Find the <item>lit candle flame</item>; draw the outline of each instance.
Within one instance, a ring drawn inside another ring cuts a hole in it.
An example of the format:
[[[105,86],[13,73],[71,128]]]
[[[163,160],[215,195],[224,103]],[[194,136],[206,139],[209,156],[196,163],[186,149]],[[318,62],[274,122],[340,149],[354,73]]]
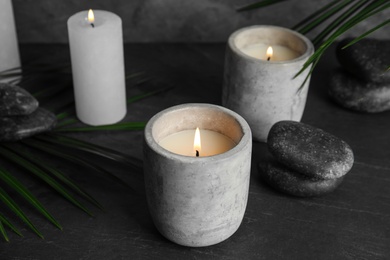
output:
[[[267,49],[266,54],[268,62],[272,57],[273,55],[273,49],[270,45]]]
[[[93,11],[91,10],[93,9],[89,9],[88,14],[88,22],[92,24],[92,22],[93,24],[95,20]]]
[[[197,157],[199,156],[201,149],[201,145],[200,132],[199,128],[196,128],[194,140],[194,150]]]

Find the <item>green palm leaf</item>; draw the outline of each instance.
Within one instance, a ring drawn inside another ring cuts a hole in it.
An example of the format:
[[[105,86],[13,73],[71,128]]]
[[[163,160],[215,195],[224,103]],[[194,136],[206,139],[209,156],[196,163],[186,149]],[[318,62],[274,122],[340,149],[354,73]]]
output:
[[[49,142],[55,145],[59,145],[68,147],[82,151],[88,152],[117,162],[123,163],[133,168],[137,173],[141,173],[141,167],[142,161],[128,156],[124,154],[105,147],[94,144],[70,137],[56,134],[48,134],[35,137],[43,141]]]
[[[11,197],[0,187],[0,200],[2,200],[4,204],[10,208],[22,221],[30,227],[30,229],[34,231],[39,237],[43,239],[44,238],[42,234],[40,232],[33,224],[25,214],[19,207]]]
[[[86,168],[91,169],[108,177],[114,181],[128,188],[133,189],[128,184],[110,172],[99,166],[91,162],[87,162],[86,160],[83,160],[75,156],[73,156],[64,152],[59,151],[58,147],[50,145],[46,143],[36,140],[31,139],[27,139],[22,141],[24,143],[36,149],[57,157],[61,159],[77,165],[82,166]]]
[[[98,131],[107,130],[111,131],[116,130],[141,130],[145,128],[146,122],[125,122],[123,123],[119,123],[111,125],[95,126],[73,127],[75,128],[58,128],[53,131],[60,132],[85,132]]]
[[[0,222],[1,222],[9,228],[15,233],[19,236],[22,237],[24,236],[19,232],[19,230],[15,228],[13,224],[2,214],[0,212]]]
[[[92,216],[92,213],[84,206],[69,193],[63,186],[45,172],[19,155],[16,149],[12,148],[8,150],[0,148],[0,154],[11,161],[21,166],[27,170],[46,183],[73,204],[81,209],[88,214]],[[63,229],[56,220],[46,211],[39,207],[35,206],[49,220],[60,229]]]
[[[305,71],[310,66],[312,66],[310,70],[309,75],[311,74],[316,64],[323,54],[334,41],[343,34],[361,22],[389,8],[390,6],[387,0],[362,0],[358,1],[350,0],[346,0],[340,1],[334,0],[310,15],[297,24],[293,29],[298,29],[302,33],[307,33],[319,25],[328,20],[342,10],[346,10],[333,21],[313,39],[315,46],[323,42],[295,76],[296,77]],[[281,2],[277,0],[269,0],[267,1],[260,1],[242,8],[238,9],[238,11],[255,9]],[[350,46],[373,32],[389,24],[389,20],[386,20],[375,27],[359,36],[349,44],[346,47]],[[262,4],[266,2],[266,6]],[[358,10],[359,12],[355,14]],[[305,84],[303,83],[301,87]]]
[[[44,216],[57,227],[61,230],[63,230],[61,226],[55,219],[45,208],[38,200],[35,196],[33,196],[29,190],[21,183],[14,177],[4,169],[0,168],[0,179],[6,183],[7,185],[13,189],[35,208]]]
[[[18,153],[24,158],[32,163],[33,163],[43,169],[45,172],[50,174],[58,180],[65,184],[75,192],[88,201],[93,204],[97,207],[102,210],[104,210],[101,204],[94,199],[93,198],[93,197],[86,192],[80,187],[72,180],[64,174],[61,172],[51,167],[45,162],[39,159],[35,156],[28,152],[24,149],[20,149],[20,147],[19,146],[17,150],[11,146],[9,144],[7,148],[13,151]],[[8,178],[12,179],[13,177],[9,174],[8,173]],[[92,215],[91,213],[88,214]]]
[[[237,9],[237,11],[244,11],[251,10],[264,7],[275,4],[281,2],[288,1],[286,0],[265,0],[257,2],[256,2],[245,6]]]
[[[9,239],[7,234],[2,223],[2,221],[0,221],[0,232],[6,241],[9,242]]]
[[[131,189],[129,185],[109,171],[90,161],[84,161],[84,158],[79,158],[71,154],[76,151],[106,158],[115,162],[130,166],[137,173],[142,173],[142,164],[140,160],[110,149],[70,137],[60,135],[54,133],[38,135],[33,138],[28,138],[16,143],[4,143],[0,145],[0,153],[1,157],[27,170],[26,172],[34,175],[43,181],[74,205],[92,216],[90,211],[75,198],[72,193],[77,195],[99,208],[103,210],[103,206],[66,175],[32,154],[30,148],[61,159],[66,162],[87,168],[107,176],[111,179]],[[50,85],[33,93],[41,105],[47,103],[55,105],[51,110],[58,114],[56,118],[60,121],[56,128],[58,129],[80,121],[74,117],[74,100],[71,94],[71,80],[67,80],[58,84]],[[18,68],[14,68],[0,73],[0,79],[14,77],[23,75],[22,81],[18,83],[27,89],[31,86],[38,85],[40,79],[58,74],[71,73],[69,63],[55,65],[34,63]],[[46,210],[27,188],[10,173],[4,169],[0,169],[0,180],[14,190],[56,226],[62,228],[59,224]],[[144,128],[146,122],[128,122],[107,126],[97,127],[83,126],[79,127],[65,128],[61,131],[73,131],[86,132],[102,130],[136,130]],[[0,200],[38,235],[43,238],[43,236],[8,194],[1,188],[0,193]],[[8,219],[0,213],[0,232],[6,241],[10,240],[5,228],[7,227],[17,234],[23,236]],[[152,79],[144,76],[143,71],[126,74],[126,81],[132,81],[126,85],[136,86]],[[127,99],[127,105],[148,97],[172,89],[170,87],[139,94]],[[51,102],[61,96],[60,102]]]

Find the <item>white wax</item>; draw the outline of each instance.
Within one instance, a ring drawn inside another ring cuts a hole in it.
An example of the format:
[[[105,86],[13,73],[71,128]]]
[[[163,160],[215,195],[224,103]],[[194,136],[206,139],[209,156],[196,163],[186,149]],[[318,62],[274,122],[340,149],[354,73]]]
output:
[[[116,123],[122,119],[126,114],[126,100],[123,47],[122,28],[122,22],[120,17],[115,14],[106,11],[94,10],[95,21],[93,28],[87,18],[87,11],[83,11],[75,14],[68,19],[68,28],[72,68],[77,117],[83,122],[90,125],[104,125]]]
[[[254,44],[246,46],[241,49],[241,51],[248,55],[258,59],[267,60],[268,57],[266,53],[269,46],[271,46],[273,50],[273,54],[271,58],[270,57],[270,61],[280,61],[291,60],[296,58],[301,55],[297,52],[287,47],[280,45],[269,45],[261,43],[256,43],[258,44]]]
[[[17,36],[15,26],[14,16],[13,11],[12,4],[11,0],[0,0],[0,72],[13,68],[20,67],[20,59],[18,45]],[[0,81],[1,82],[7,82],[16,78],[8,78]]]
[[[199,154],[200,157],[216,155],[217,154],[223,153],[233,148],[236,144],[231,139],[224,135],[214,131],[200,129],[201,147]],[[194,142],[195,130],[184,130],[168,136],[162,139],[159,143],[159,145],[168,150],[174,153],[187,156],[196,156],[196,152],[194,150]]]

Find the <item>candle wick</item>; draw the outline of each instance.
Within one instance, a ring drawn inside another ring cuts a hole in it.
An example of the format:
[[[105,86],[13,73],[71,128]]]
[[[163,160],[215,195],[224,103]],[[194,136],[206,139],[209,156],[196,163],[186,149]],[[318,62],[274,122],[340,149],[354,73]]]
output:
[[[196,150],[196,157],[199,157],[199,152],[200,151]]]
[[[271,59],[270,55],[267,59],[267,61],[270,61],[270,57]]]
[[[91,24],[92,28],[94,28],[94,24],[92,22]]]

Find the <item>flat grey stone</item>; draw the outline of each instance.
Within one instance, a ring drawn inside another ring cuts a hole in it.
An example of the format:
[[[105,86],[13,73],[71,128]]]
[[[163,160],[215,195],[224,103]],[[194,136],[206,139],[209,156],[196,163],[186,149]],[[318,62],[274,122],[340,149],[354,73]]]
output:
[[[385,83],[385,82],[390,83],[390,71],[386,71],[389,65],[390,57],[390,40],[382,40],[366,38],[343,50],[341,48],[354,39],[352,38],[347,38],[339,43],[336,51],[337,57],[341,65],[347,70],[358,78],[368,82]]]
[[[350,74],[342,71],[337,71],[331,77],[328,92],[331,98],[337,103],[346,108],[358,111],[371,113],[382,112],[390,109],[390,83],[381,83],[383,84],[361,81],[354,77]]]
[[[353,152],[347,143],[340,139],[320,129],[299,122],[291,121],[281,121],[273,125],[269,133],[268,140],[268,149],[278,162],[293,170],[312,178],[325,179],[332,179],[339,178],[347,173],[352,167],[354,160]]]
[[[54,114],[42,108],[39,108],[31,114],[25,116],[3,117],[0,118],[0,141],[17,141],[21,139],[35,135],[44,132],[49,131],[55,127],[57,120]]]
[[[272,187],[277,190],[294,196],[303,197],[307,197],[320,196],[331,192],[334,190],[342,183],[344,176],[338,178],[326,180],[315,178],[311,178],[293,171],[282,165],[276,162],[271,161],[266,164],[259,165],[259,169],[260,175],[265,182]]]
[[[22,88],[12,85],[4,83],[0,83],[0,117],[7,116],[12,116],[27,115],[32,113],[38,108],[39,104],[37,100],[28,92]]]

